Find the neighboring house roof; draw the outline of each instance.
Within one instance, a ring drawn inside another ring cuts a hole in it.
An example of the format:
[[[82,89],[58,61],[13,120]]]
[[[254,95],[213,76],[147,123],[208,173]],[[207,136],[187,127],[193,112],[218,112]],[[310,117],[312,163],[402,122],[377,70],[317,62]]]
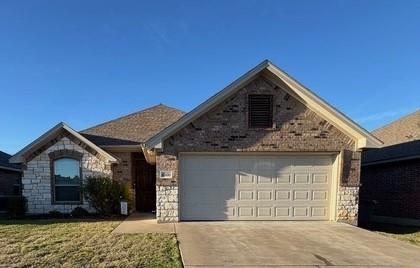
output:
[[[111,162],[117,162],[118,160],[114,157],[105,151],[100,148],[92,142],[76,131],[71,128],[67,125],[65,123],[61,122],[49,130],[31,143],[25,147],[9,159],[9,163],[21,163],[25,160],[25,156],[30,153],[35,151],[41,147],[46,143],[50,141],[60,134],[62,131],[66,131],[71,135],[78,139],[104,157]]]
[[[128,145],[138,145],[143,143],[156,134],[182,117],[186,113],[177,109],[160,104],[155,106],[115,119],[81,131],[80,133],[99,146]]]
[[[411,141],[403,143],[393,145],[377,149],[368,150],[362,154],[362,165],[368,165],[384,163],[411,159],[420,158],[420,140],[414,140],[416,141]]]
[[[420,110],[417,111],[412,113],[371,132],[373,134],[384,142],[385,146],[407,142],[407,141],[420,140]]]
[[[163,141],[199,117],[204,114],[227,98],[235,93],[259,75],[264,73],[265,75],[273,80],[287,85],[289,93],[297,98],[301,101],[309,108],[328,121],[344,133],[355,139],[358,148],[376,148],[382,145],[381,141],[375,137],[356,123],[333,107],[314,93],[305,87],[268,60],[265,60],[212,97],[198,106],[190,112],[171,125],[148,140],[146,143],[146,148],[160,148]]]
[[[0,169],[2,169],[14,171],[20,172],[21,170],[21,169],[20,165],[16,164],[9,163],[9,160],[12,156],[4,152],[0,151]]]

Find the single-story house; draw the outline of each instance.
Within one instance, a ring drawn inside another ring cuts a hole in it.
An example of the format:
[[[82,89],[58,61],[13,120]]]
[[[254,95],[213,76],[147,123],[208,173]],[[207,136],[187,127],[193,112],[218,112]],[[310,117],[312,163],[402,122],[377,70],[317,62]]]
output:
[[[29,213],[46,213],[53,208],[67,213],[76,206],[90,207],[80,194],[80,185],[83,181],[67,179],[106,174],[114,178],[132,182],[136,197],[136,209],[142,211],[156,211],[157,222],[170,222],[196,220],[319,220],[342,221],[357,225],[361,151],[368,148],[376,148],[382,145],[378,139],[266,59],[222,90],[186,114],[176,109],[160,105],[78,132],[64,123],[60,123],[17,153],[10,161],[24,164],[23,183],[23,195],[28,197]]]
[[[407,224],[413,224],[420,225],[420,110],[417,111],[391,123],[372,132],[373,134],[384,142],[384,148],[366,150],[362,155],[362,162],[360,202],[360,210],[364,216],[362,220],[367,221],[374,221]]]
[[[19,164],[15,164],[9,163],[10,155],[4,152],[0,151],[0,211],[6,211],[7,207],[8,198],[12,196],[20,196],[21,192],[21,168]]]

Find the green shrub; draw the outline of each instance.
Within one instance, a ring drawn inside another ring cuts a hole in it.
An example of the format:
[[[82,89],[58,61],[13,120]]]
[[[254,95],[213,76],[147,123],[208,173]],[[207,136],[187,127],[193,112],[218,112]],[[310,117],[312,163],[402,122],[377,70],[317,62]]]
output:
[[[124,199],[128,201],[129,209],[130,209],[132,202],[133,196],[131,188],[129,184],[114,180],[108,177],[88,177],[86,182],[84,186],[84,193],[86,198],[90,203],[93,208],[95,208],[98,213],[102,215],[114,215],[120,213],[120,200]]]
[[[7,204],[7,211],[10,216],[14,218],[16,217],[20,217],[24,216],[27,211],[27,200],[25,197],[21,196],[11,196],[13,197],[8,197]]]
[[[75,218],[84,218],[89,216],[90,214],[87,210],[81,207],[77,207],[73,209],[71,213],[71,216]]]
[[[62,218],[63,216],[63,215],[60,211],[56,210],[52,210],[50,211],[49,211],[48,215],[53,218]]]

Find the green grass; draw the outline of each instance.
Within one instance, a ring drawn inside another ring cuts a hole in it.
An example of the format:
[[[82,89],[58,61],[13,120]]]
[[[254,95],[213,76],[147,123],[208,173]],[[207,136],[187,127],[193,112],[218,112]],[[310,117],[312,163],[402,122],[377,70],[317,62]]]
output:
[[[368,228],[383,235],[395,238],[399,240],[406,241],[416,245],[420,246],[420,227],[416,227],[404,226],[389,224],[374,224]]]
[[[182,267],[176,237],[171,234],[111,234],[111,231],[121,222],[117,220],[44,220],[19,221],[0,220],[0,267]]]

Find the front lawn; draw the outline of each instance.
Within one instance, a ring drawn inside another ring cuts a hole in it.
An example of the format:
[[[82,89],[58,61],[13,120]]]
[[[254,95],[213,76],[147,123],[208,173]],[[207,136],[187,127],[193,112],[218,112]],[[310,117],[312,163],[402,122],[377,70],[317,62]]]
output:
[[[420,227],[401,226],[397,225],[389,224],[373,224],[367,228],[386,236],[392,237],[400,240],[409,242],[416,245],[420,246]]]
[[[117,220],[44,220],[16,221],[0,220],[0,267],[131,267],[182,267],[176,237],[170,234],[111,234],[111,231],[121,222]]]

